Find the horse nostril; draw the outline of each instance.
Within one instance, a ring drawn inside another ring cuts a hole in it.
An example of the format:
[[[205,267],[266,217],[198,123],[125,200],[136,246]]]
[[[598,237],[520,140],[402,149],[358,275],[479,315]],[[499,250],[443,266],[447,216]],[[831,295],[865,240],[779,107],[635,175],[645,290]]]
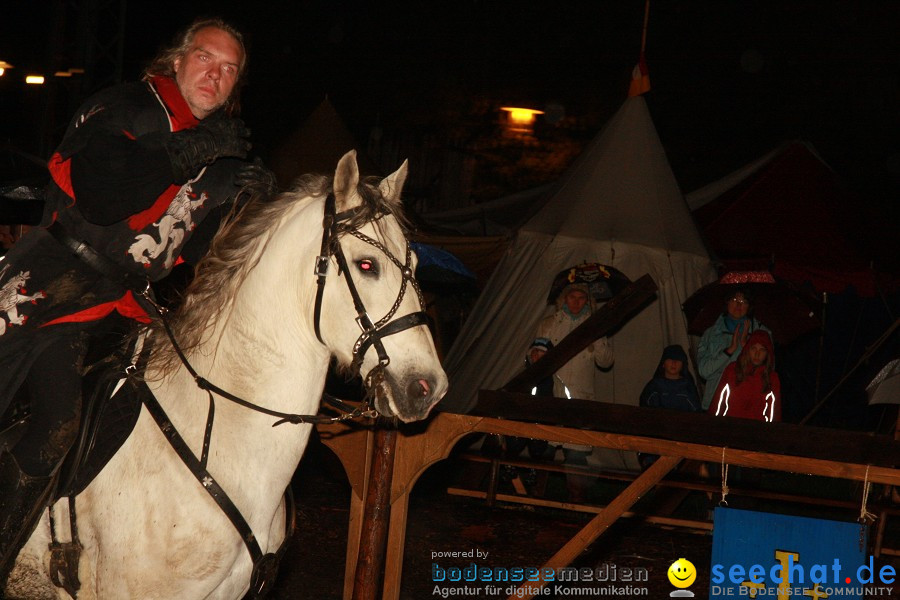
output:
[[[427,397],[430,392],[430,385],[424,378],[410,383],[407,389],[408,398],[420,398]]]

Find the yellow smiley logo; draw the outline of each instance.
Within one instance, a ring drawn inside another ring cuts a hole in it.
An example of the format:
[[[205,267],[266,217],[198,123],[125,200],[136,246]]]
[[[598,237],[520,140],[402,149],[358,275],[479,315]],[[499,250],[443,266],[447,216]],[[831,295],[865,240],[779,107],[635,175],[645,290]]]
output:
[[[667,572],[668,578],[671,584],[677,588],[686,588],[692,585],[696,579],[697,573],[696,569],[691,562],[683,558],[678,558],[669,568]]]

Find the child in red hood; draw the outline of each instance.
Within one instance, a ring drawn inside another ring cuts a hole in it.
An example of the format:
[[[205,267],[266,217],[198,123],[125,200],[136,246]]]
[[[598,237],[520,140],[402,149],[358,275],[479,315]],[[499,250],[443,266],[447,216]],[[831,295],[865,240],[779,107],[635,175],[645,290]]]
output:
[[[728,365],[722,375],[708,410],[713,415],[753,419],[769,422],[782,420],[780,380],[774,369],[774,347],[770,336],[766,331],[757,330],[751,333],[737,360]]]

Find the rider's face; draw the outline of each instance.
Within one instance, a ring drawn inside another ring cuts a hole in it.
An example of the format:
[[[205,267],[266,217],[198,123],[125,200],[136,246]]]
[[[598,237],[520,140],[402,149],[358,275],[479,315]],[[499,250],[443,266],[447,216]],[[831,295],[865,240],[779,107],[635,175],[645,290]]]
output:
[[[174,61],[177,85],[195,117],[203,119],[225,104],[231,94],[238,79],[243,52],[239,43],[232,35],[215,27],[207,27],[197,32],[190,47],[185,54]]]

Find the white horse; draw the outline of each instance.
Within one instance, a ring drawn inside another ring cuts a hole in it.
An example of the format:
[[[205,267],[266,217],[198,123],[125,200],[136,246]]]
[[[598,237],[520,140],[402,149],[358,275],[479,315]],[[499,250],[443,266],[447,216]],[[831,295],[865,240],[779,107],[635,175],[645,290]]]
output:
[[[340,160],[332,186],[337,220],[334,239],[323,244],[323,211],[327,211],[328,178],[305,178],[294,190],[266,203],[251,202],[234,221],[217,235],[189,290],[182,310],[169,319],[174,333],[195,372],[225,391],[273,411],[308,414],[317,412],[331,355],[344,367],[355,365],[372,386],[378,411],[406,422],[425,418],[446,390],[447,380],[437,358],[430,333],[415,316],[423,309],[410,277],[414,262],[398,218],[400,192],[406,176],[406,164],[376,185],[360,184],[354,151]],[[77,526],[82,546],[79,599],[239,599],[249,590],[252,569],[250,552],[234,526],[172,449],[145,405],[131,436],[95,480],[76,498]],[[283,496],[307,444],[312,425],[283,424],[273,428],[276,418],[218,398],[206,469],[239,509],[264,554],[276,551],[286,534]],[[175,355],[165,336],[156,331],[146,377],[150,389],[196,457],[201,455],[210,399]],[[69,598],[68,594],[52,586],[48,574],[49,525],[46,515],[19,555],[6,592],[10,598]],[[380,319],[368,331],[384,328],[383,337],[359,334],[369,316]],[[393,328],[388,321],[395,313],[404,324]],[[55,515],[65,508],[61,500],[53,509]],[[358,316],[357,301],[364,304],[363,314]],[[317,299],[317,278],[324,283]]]

